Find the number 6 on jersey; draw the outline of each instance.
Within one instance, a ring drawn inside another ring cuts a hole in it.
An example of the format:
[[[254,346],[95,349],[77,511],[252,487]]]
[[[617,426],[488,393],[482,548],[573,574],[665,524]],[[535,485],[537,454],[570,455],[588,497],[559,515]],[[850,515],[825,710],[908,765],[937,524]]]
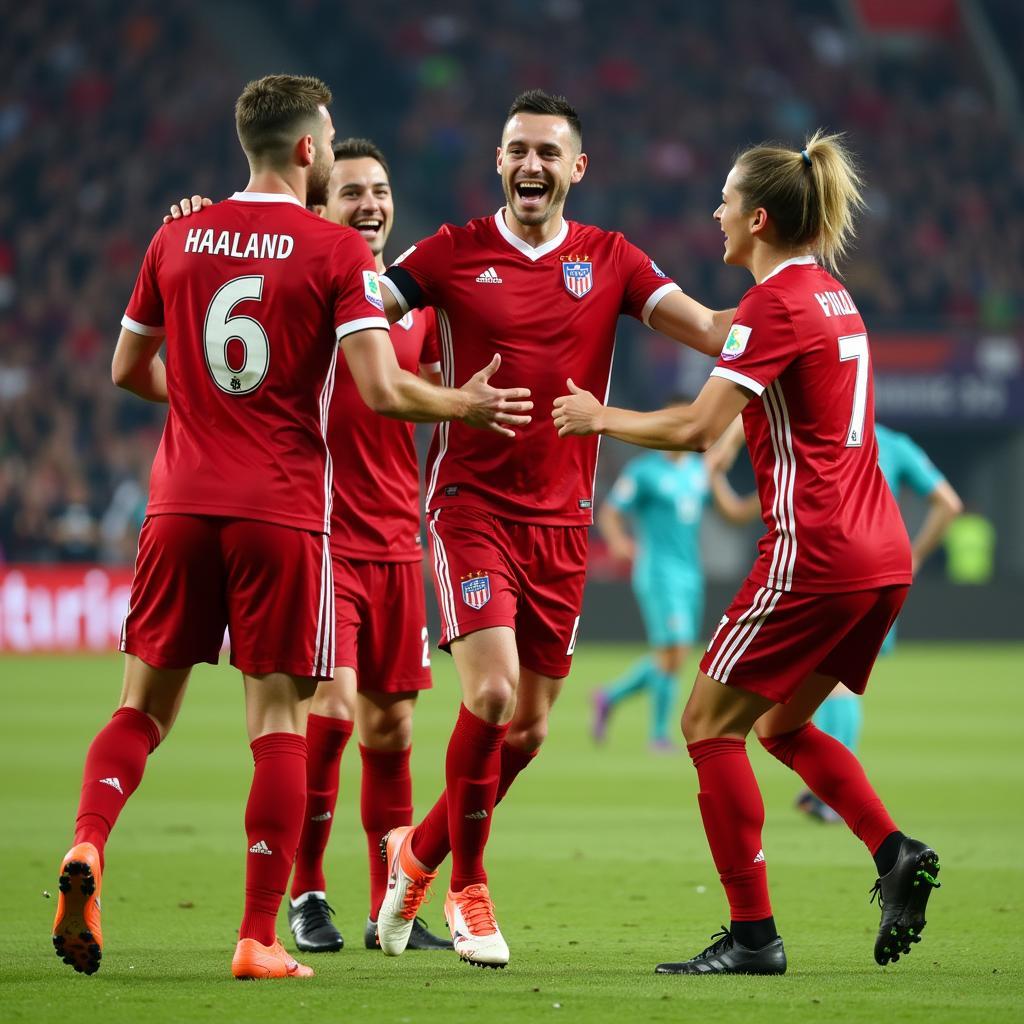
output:
[[[240,395],[251,393],[263,382],[269,367],[269,341],[261,324],[250,316],[230,316],[236,304],[246,300],[261,301],[264,277],[255,275],[235,278],[222,285],[214,295],[208,308],[203,331],[206,364],[217,387],[226,393]],[[240,343],[241,359],[233,360],[238,368],[233,368],[228,358],[229,343],[234,339]]]

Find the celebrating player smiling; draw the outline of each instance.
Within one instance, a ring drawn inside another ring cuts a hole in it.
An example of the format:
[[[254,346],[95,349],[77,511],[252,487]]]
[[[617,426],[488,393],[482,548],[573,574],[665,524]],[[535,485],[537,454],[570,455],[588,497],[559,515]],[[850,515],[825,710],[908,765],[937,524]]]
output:
[[[786,955],[772,915],[761,835],[765,809],[744,746],[752,727],[767,750],[799,774],[814,793],[837,811],[875,858],[882,915],[874,952],[878,964],[895,961],[920,939],[926,904],[939,867],[935,851],[899,831],[850,750],[812,725],[810,717],[839,681],[862,694],[879,650],[911,583],[911,549],[898,509],[878,464],[869,345],[865,328],[849,292],[819,264],[834,265],[852,237],[854,215],[861,205],[860,180],[839,138],[818,133],[799,152],[767,145],[742,152],[727,178],[716,217],[725,235],[724,262],[748,268],[756,282],[741,302],[718,364],[692,407],[645,413],[603,407],[591,393],[569,382],[571,394],[555,401],[552,416],[563,438],[603,433],[644,447],[705,450],[741,410],[767,529],[754,568],[712,636],[683,716],[683,731],[700,781],[698,800],[711,851],[729,901],[732,924],[710,946],[690,960],[658,965],[659,974],[780,974],[786,970]]]

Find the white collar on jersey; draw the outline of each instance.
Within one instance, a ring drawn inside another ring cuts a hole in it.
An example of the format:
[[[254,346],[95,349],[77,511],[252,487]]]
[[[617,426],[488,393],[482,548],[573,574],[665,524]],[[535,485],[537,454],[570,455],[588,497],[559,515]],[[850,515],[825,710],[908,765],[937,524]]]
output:
[[[538,247],[534,247],[513,233],[506,224],[503,206],[495,215],[495,223],[498,230],[508,243],[525,255],[532,261],[537,260],[561,246],[568,234],[568,223],[563,217],[561,229],[554,238]]]
[[[302,206],[300,202],[294,195],[282,193],[269,193],[244,191],[242,192],[235,192],[230,198],[236,201],[264,203],[281,202],[287,202]]]
[[[778,265],[762,279],[761,283],[763,283],[783,270],[791,266],[798,265],[812,265],[817,263],[817,258],[813,255],[807,255],[799,257],[795,257],[783,262]]]

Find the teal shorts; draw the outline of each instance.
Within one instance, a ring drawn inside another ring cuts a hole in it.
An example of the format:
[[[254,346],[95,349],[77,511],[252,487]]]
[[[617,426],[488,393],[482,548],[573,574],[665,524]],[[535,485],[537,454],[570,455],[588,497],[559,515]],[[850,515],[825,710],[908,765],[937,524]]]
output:
[[[666,578],[656,579],[634,578],[633,585],[650,645],[657,648],[681,645],[690,646],[698,641],[702,625],[704,596],[703,580],[698,578]]]

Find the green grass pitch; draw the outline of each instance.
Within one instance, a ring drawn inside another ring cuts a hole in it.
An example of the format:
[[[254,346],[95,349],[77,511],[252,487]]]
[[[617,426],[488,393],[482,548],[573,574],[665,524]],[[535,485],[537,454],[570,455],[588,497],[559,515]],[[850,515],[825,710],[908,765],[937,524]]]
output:
[[[121,670],[118,658],[1,658],[0,819],[0,1020],[109,1022],[432,1021],[755,1021],[1018,1021],[1024,999],[1022,976],[1024,717],[1024,647],[905,645],[878,666],[867,698],[863,760],[897,821],[940,851],[942,889],[933,895],[924,942],[898,964],[881,970],[871,960],[878,911],[867,900],[875,876],[864,848],[841,827],[815,825],[792,811],[798,781],[753,743],[749,744],[768,807],[765,846],[777,920],[786,942],[791,972],[783,978],[662,978],[651,972],[656,961],[693,955],[728,916],[698,820],[693,769],[685,756],[651,756],[644,745],[645,705],[624,707],[603,750],[588,740],[589,689],[623,669],[639,649],[590,645],[580,649],[545,748],[497,813],[488,858],[492,892],[513,959],[505,972],[473,970],[450,954],[410,953],[393,961],[361,947],[366,909],[365,842],[358,824],[358,757],[353,745],[342,763],[342,794],[328,859],[329,894],[348,945],[340,954],[306,958],[318,972],[312,981],[237,984],[227,972],[241,910],[244,840],[242,812],[251,770],[244,734],[240,680],[228,667],[198,669],[176,731],[154,757],[109,846],[103,897],[106,946],[102,969],[93,977],[78,976],[53,955],[49,937],[58,862],[68,844],[86,745],[114,708]],[[444,746],[459,698],[449,658],[436,655],[436,687],[420,703],[413,759],[418,813],[439,790]],[[444,869],[426,920],[441,930]]]

